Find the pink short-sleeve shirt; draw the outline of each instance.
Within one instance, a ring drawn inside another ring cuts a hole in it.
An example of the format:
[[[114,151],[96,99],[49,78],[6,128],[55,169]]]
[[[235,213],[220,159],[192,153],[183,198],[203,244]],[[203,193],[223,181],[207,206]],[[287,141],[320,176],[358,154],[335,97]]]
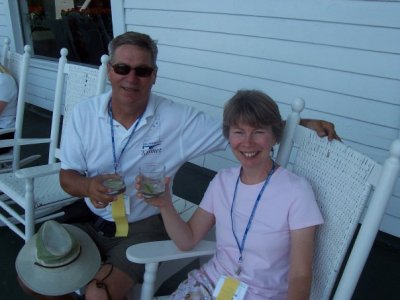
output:
[[[249,290],[246,299],[252,300],[265,299],[286,299],[288,286],[289,257],[290,245],[290,231],[324,223],[310,185],[306,180],[279,166],[273,175],[263,193],[254,216],[252,224],[247,236],[243,253],[242,271],[238,278],[249,285]],[[214,284],[222,274],[235,277],[235,272],[240,253],[232,231],[231,208],[236,181],[241,168],[232,168],[220,171],[210,184],[200,205],[201,208],[214,215],[216,219],[216,229],[217,251],[213,258],[202,267]],[[244,184],[239,181],[233,213],[233,228],[240,244],[256,199],[263,184],[249,185]]]

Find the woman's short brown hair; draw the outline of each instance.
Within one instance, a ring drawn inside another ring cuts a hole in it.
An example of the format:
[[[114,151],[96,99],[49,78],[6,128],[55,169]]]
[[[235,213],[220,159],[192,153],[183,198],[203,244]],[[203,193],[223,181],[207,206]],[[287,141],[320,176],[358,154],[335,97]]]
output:
[[[276,102],[266,94],[257,90],[240,90],[224,105],[223,120],[223,134],[227,139],[229,136],[229,130],[231,126],[243,123],[258,128],[270,126],[277,142],[279,143],[282,135],[283,127],[281,116]]]

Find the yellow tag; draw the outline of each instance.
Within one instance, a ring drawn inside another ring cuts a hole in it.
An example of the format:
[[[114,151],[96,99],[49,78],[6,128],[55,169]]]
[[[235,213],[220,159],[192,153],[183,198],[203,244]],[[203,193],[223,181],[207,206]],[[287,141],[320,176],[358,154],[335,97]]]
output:
[[[116,230],[115,237],[126,237],[128,234],[129,227],[125,211],[124,198],[124,194],[120,194],[117,196],[117,200],[112,202],[112,216],[115,222],[116,226]]]
[[[224,282],[220,290],[216,299],[217,300],[230,300],[234,298],[235,293],[238,288],[240,281],[237,280],[230,277],[226,277]]]

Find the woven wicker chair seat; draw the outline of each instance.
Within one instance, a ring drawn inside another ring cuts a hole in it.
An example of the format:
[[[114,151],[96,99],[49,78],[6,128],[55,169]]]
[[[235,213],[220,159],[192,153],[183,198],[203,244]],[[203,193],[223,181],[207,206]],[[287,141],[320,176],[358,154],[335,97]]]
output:
[[[49,204],[53,205],[56,204],[55,199],[58,203],[66,200],[71,199],[71,195],[67,194],[61,189],[58,176],[50,175],[47,176],[39,177],[34,180],[34,208],[38,208]],[[8,173],[4,174],[0,174],[0,190],[6,194],[22,207],[26,208],[25,195],[26,192],[25,187],[25,180],[17,178],[14,173]]]

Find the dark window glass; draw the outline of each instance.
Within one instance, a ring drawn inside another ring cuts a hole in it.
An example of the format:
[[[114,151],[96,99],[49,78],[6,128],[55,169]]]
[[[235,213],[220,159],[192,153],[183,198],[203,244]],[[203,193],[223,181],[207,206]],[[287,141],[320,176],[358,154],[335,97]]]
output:
[[[27,24],[23,24],[25,39],[25,43],[32,43],[34,55],[49,57],[58,58],[60,49],[64,47],[69,50],[68,59],[72,61],[97,65],[99,64],[101,55],[106,54],[108,42],[113,38],[110,0],[27,0],[27,7],[21,9],[22,13],[27,10],[28,18],[22,18]]]

